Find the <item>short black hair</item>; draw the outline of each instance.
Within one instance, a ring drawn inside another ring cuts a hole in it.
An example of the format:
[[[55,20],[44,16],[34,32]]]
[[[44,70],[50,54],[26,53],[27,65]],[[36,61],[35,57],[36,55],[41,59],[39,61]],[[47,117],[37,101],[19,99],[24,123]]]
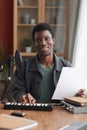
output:
[[[54,37],[53,30],[51,26],[47,23],[38,23],[33,29],[32,34],[32,38],[34,42],[34,37],[36,32],[44,30],[48,30],[51,34],[53,38]]]

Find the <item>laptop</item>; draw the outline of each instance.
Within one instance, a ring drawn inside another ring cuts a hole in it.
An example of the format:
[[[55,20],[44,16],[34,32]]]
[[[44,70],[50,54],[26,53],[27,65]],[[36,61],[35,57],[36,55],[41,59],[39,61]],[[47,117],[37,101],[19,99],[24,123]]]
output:
[[[0,130],[24,130],[29,129],[38,125],[38,123],[36,121],[29,119],[17,117],[5,114],[0,114]]]

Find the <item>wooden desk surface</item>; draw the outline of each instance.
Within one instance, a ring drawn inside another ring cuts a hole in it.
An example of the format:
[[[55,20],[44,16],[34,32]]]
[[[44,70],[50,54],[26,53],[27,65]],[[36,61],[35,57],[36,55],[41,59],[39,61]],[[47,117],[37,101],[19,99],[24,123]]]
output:
[[[26,116],[24,118],[35,120],[38,122],[38,126],[36,126],[31,129],[28,130],[60,130],[58,129],[70,123],[78,121],[83,121],[87,122],[87,116],[86,112],[85,114],[76,114],[70,113],[70,112],[66,110],[61,107],[57,106],[58,107],[54,107],[53,109],[54,110],[50,112],[44,111],[31,111],[27,110],[29,111],[24,110],[24,111],[26,114]],[[15,110],[5,110],[4,111],[3,106],[4,105],[0,104],[0,114],[9,114],[9,116],[11,112]],[[17,109],[16,111],[18,111]]]

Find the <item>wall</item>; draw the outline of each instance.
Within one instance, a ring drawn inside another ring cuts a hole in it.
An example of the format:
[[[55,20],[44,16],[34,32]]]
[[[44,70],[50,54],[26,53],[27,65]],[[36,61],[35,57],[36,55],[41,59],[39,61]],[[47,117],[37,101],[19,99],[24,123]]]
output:
[[[7,58],[9,54],[12,54],[12,50],[13,38],[13,0],[0,0],[0,41],[2,41],[3,50],[4,58]]]

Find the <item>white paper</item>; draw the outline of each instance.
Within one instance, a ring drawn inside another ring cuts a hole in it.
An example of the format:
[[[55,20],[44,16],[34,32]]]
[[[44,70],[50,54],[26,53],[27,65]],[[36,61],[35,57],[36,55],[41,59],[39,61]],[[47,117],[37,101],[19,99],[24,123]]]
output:
[[[87,90],[87,70],[83,69],[83,70],[79,68],[69,67],[63,67],[59,80],[56,88],[53,95],[52,99],[57,99],[61,100],[65,98],[64,97],[74,96],[80,89],[84,89]]]

